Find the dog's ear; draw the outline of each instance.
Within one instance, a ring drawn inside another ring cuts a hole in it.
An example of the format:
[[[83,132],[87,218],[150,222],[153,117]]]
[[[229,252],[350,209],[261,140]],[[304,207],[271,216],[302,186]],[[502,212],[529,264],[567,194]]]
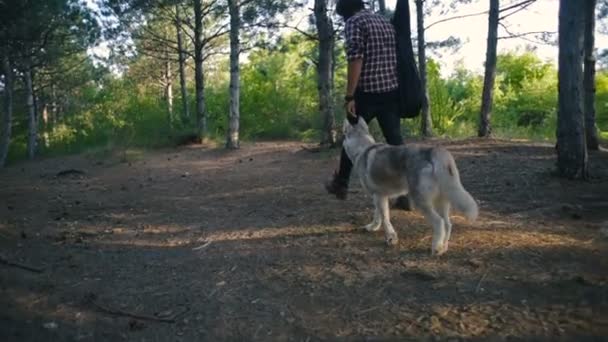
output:
[[[348,120],[345,119],[343,123],[343,126],[342,131],[344,135],[347,135],[351,126]]]
[[[366,120],[358,120],[358,126],[366,132],[369,132],[369,128],[366,122],[364,121]]]

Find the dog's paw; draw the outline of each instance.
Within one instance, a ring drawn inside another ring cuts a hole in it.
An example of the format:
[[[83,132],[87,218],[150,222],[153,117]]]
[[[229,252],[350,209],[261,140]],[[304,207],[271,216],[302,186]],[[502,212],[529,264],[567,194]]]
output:
[[[396,233],[389,233],[391,234],[387,234],[385,238],[386,244],[389,246],[394,246],[398,244],[398,237]]]
[[[443,244],[432,247],[432,249],[431,254],[434,256],[440,256],[446,253],[448,249],[447,244]]]
[[[369,232],[374,232],[379,230],[381,225],[382,224],[371,223],[364,226],[363,229]]]

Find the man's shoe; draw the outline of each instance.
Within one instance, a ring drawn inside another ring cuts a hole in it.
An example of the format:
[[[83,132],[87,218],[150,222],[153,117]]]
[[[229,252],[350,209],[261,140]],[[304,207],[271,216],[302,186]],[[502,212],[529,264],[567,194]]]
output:
[[[410,211],[412,210],[411,207],[409,200],[407,196],[401,196],[399,197],[398,197],[393,205],[393,208],[400,209],[406,211]]]
[[[325,184],[325,188],[328,193],[331,194],[335,195],[337,199],[342,200],[346,200],[347,196],[348,188],[347,183],[341,180],[337,177],[337,173],[336,175],[335,173],[331,181],[327,181]]]

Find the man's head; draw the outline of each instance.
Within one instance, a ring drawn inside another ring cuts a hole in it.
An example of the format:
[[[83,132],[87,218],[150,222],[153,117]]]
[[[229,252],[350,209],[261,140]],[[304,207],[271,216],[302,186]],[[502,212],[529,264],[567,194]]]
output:
[[[338,0],[336,6],[336,13],[341,16],[346,20],[364,8],[364,4],[363,0]]]

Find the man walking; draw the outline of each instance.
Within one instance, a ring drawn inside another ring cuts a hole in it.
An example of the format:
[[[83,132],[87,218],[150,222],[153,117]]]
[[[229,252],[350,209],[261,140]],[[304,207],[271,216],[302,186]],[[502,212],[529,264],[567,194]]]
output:
[[[336,12],[345,19],[346,51],[348,64],[347,71],[347,87],[345,99],[345,108],[347,112],[347,119],[353,123],[358,117],[364,119],[367,123],[376,118],[387,143],[391,145],[399,145],[403,144],[400,128],[397,58],[395,31],[392,24],[385,18],[366,9],[362,0],[338,0],[336,7]],[[347,198],[348,183],[353,165],[346,153],[342,148],[339,168],[334,174],[332,180],[325,184],[326,190],[337,198],[343,200]],[[395,206],[405,209],[409,209],[409,203],[406,196],[397,199]]]

